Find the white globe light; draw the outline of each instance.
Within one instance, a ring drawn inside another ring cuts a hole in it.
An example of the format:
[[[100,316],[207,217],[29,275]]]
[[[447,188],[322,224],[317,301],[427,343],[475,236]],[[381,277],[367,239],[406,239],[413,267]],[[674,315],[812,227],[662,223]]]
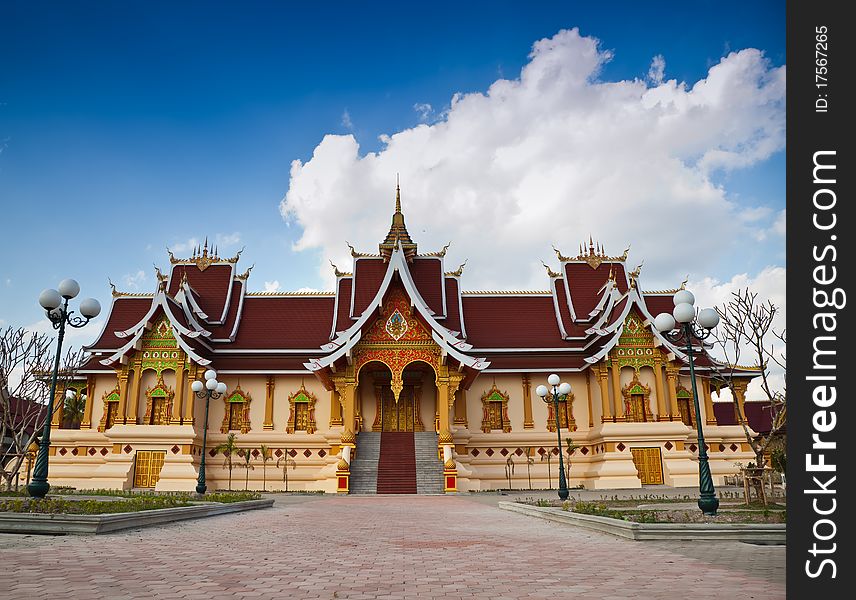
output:
[[[63,297],[67,299],[71,299],[75,297],[79,294],[80,288],[79,284],[73,279],[68,278],[61,281],[58,287],[58,291]]]
[[[568,382],[564,382],[559,385],[559,386],[558,390],[561,395],[566,395],[570,394],[571,390],[571,386]]]
[[[210,369],[205,372],[204,376],[206,380],[211,380],[216,378],[216,371],[212,369]]]
[[[690,323],[695,317],[695,309],[690,303],[681,303],[676,305],[673,311],[673,315],[676,321],[680,323]]]
[[[681,290],[674,294],[673,301],[675,306],[685,303],[692,305],[694,305],[695,299],[694,295],[690,291],[686,290]]]
[[[215,379],[211,378],[213,379],[207,379],[205,383],[205,387],[209,390],[214,391],[217,387],[218,383]]]
[[[191,387],[192,391],[196,392],[200,392],[204,389],[204,384],[200,381],[197,380],[192,382]]]
[[[547,396],[548,392],[548,391],[547,387],[543,385],[539,385],[536,389],[536,393],[539,397],[543,398]]]
[[[219,382],[217,386],[216,391],[222,394],[223,394],[227,391],[227,387],[225,383],[221,382]]]
[[[559,385],[560,381],[560,377],[556,374],[551,374],[548,378],[548,382],[551,386],[555,386]]]
[[[675,329],[676,323],[674,318],[671,314],[667,313],[661,313],[655,318],[654,323],[655,328],[659,331],[664,333],[671,331]]]
[[[706,329],[714,329],[718,324],[720,319],[718,314],[714,308],[705,308],[700,311],[698,317],[698,321],[701,326]]]
[[[101,311],[101,305],[95,298],[87,298],[82,301],[80,305],[80,311],[81,315],[89,319],[97,317]]]
[[[60,293],[53,289],[44,289],[39,296],[39,304],[45,309],[49,311],[61,306],[62,300]]]

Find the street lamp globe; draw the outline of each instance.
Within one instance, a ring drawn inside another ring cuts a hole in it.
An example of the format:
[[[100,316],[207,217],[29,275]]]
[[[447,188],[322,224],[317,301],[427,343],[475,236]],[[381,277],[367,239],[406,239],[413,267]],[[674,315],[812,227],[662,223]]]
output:
[[[550,386],[555,386],[559,385],[560,381],[560,377],[556,374],[551,374],[548,378],[548,382]]]
[[[204,384],[200,381],[196,380],[192,382],[191,387],[192,391],[196,393],[201,392],[202,392],[204,388]]]
[[[688,303],[680,303],[675,306],[672,313],[676,321],[683,324],[690,323],[696,316],[695,310],[692,304]]]
[[[205,372],[204,377],[207,380],[215,380],[217,375],[215,370],[211,369],[210,369]]]
[[[655,328],[659,331],[663,333],[671,331],[676,328],[676,322],[674,318],[671,314],[667,313],[661,313],[655,318],[654,322]]]
[[[95,298],[85,298],[80,304],[79,308],[81,315],[89,319],[97,317],[101,311],[101,305]]]
[[[685,303],[687,304],[694,305],[695,299],[694,295],[690,291],[686,290],[680,290],[673,295],[673,301],[675,306]]]
[[[61,281],[57,289],[64,299],[72,299],[78,295],[80,291],[80,286],[76,280],[68,278]]]
[[[62,302],[62,298],[59,293],[59,292],[53,289],[44,289],[39,296],[39,304],[46,310],[50,311],[59,307]]]
[[[566,396],[570,394],[571,390],[571,386],[568,382],[564,382],[559,385],[558,390],[560,395]]]
[[[219,381],[216,387],[216,391],[221,394],[223,394],[227,391],[227,387],[225,383]]]
[[[212,379],[207,379],[205,383],[205,387],[212,392],[216,390],[218,383],[216,379],[210,378]]]
[[[544,398],[548,395],[548,391],[547,387],[543,385],[539,385],[536,389],[536,393],[539,397]]]
[[[716,310],[712,308],[705,308],[700,311],[697,319],[699,324],[704,328],[709,330],[714,328],[718,325],[720,318]]]

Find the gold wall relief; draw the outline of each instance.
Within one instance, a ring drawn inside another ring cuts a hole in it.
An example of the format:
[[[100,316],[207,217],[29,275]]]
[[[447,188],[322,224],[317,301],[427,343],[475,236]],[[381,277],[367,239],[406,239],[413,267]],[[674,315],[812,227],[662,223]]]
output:
[[[221,433],[227,433],[230,431],[239,431],[242,433],[247,433],[251,430],[250,413],[250,404],[252,400],[251,396],[246,392],[242,390],[238,384],[231,394],[227,394],[224,398],[225,411],[224,418],[220,429]]]
[[[508,413],[509,394],[498,389],[494,382],[493,386],[482,395],[481,399],[483,407],[483,416],[481,428],[484,433],[488,433],[494,430],[500,430],[504,432],[511,432],[512,428]]]
[[[158,374],[158,378],[155,385],[145,391],[146,399],[146,412],[144,418],[144,423],[152,425],[164,425],[169,424],[169,420],[172,410],[172,404],[174,396],[174,391],[166,386],[163,380],[162,374]]]
[[[565,399],[558,402],[559,416],[559,426],[563,429],[570,431],[576,431],[577,427],[573,415],[573,402],[575,397],[572,392]],[[556,421],[554,413],[554,405],[552,391],[547,394],[548,404],[547,402],[548,414],[547,422],[546,424],[548,431],[556,432]]]
[[[314,433],[317,428],[314,411],[315,411],[316,396],[306,390],[304,384],[295,392],[291,393],[288,398],[290,406],[290,411],[289,418],[286,429],[286,433],[293,433],[296,431],[304,431],[310,434]]]
[[[523,408],[524,416],[524,421],[523,425],[524,429],[534,429],[534,422],[532,405],[531,382],[531,378],[529,374],[523,373],[522,378]]]
[[[649,422],[654,420],[650,407],[650,386],[641,383],[638,377],[638,372],[634,372],[633,380],[623,387],[621,391],[624,403],[626,419],[631,422]]]
[[[683,384],[676,385],[676,394],[677,404],[679,409],[680,419],[686,425],[694,427],[697,421],[697,417],[695,409],[695,405],[692,394]]]

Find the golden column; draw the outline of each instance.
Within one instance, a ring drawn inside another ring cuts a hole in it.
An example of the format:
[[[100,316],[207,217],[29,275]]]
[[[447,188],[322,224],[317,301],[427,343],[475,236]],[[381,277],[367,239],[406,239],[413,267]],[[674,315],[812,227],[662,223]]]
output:
[[[602,422],[606,422],[610,421],[614,422],[614,418],[610,409],[608,386],[608,372],[605,365],[598,366],[596,371],[600,390],[602,409]]]
[[[187,373],[184,361],[177,367],[176,376],[176,389],[172,407],[172,412],[169,423],[171,425],[176,425],[181,424],[181,407],[185,399],[186,375]]]
[[[120,398],[118,403],[117,414],[115,420],[115,424],[124,424],[126,419],[125,415],[126,413],[127,394],[129,373],[128,372],[127,365],[125,365],[117,372],[117,376],[119,389],[119,394]]]
[[[87,379],[86,400],[83,418],[80,427],[82,429],[90,429],[95,390],[95,380],[93,376],[89,376]]]
[[[468,426],[466,406],[466,390],[460,389],[457,393],[458,395],[454,403],[454,424],[465,428]]]
[[[356,445],[356,436],[354,431],[355,421],[355,408],[356,380],[352,377],[338,377],[333,380],[336,391],[342,396],[344,429],[341,438],[341,457],[337,465],[337,493],[349,494],[349,486],[351,454]]]
[[[140,389],[140,385],[142,374],[139,362],[135,362],[135,367],[132,372],[130,387],[127,403],[125,424],[137,424]]]
[[[681,420],[680,412],[677,401],[677,380],[679,369],[675,367],[666,367],[666,371],[668,382],[670,405],[670,420]]]
[[[275,376],[268,376],[266,381],[265,414],[263,424],[263,430],[270,431],[274,430],[273,417],[273,408],[275,385]]]
[[[342,404],[339,392],[334,389],[331,392],[331,398],[330,396],[331,406],[330,413],[331,415],[329,425],[331,426],[336,426],[343,425],[342,412]]]
[[[745,393],[749,384],[744,380],[732,380],[732,387],[735,394],[736,394],[738,406],[737,422],[742,423],[746,421],[745,412]]]
[[[656,399],[658,410],[657,421],[669,421],[667,409],[667,405],[664,391],[663,376],[663,369],[662,365],[659,361],[654,364],[654,372]]]
[[[701,378],[702,389],[704,398],[704,404],[706,416],[706,424],[711,425],[717,425],[712,398],[710,380],[707,378]]]
[[[454,402],[454,395],[463,378],[462,376],[446,376],[437,378],[437,404],[440,432],[438,442],[443,451],[444,471],[444,492],[457,492],[457,472],[454,457],[454,444],[449,425],[449,415]]]
[[[59,428],[62,422],[65,399],[65,390],[60,390],[58,385],[54,395],[54,411],[51,417],[51,424],[52,428]]]
[[[613,400],[615,408],[615,421],[626,421],[623,398],[621,393],[620,372],[620,368],[617,363],[613,360],[611,367],[613,386]]]
[[[590,376],[590,370],[586,370],[585,372],[587,392],[587,400],[588,414],[589,428],[593,427],[593,415],[592,398],[592,394]]]
[[[524,421],[523,425],[524,429],[534,429],[534,423],[532,406],[531,381],[529,374],[524,373],[522,376],[523,400]]]

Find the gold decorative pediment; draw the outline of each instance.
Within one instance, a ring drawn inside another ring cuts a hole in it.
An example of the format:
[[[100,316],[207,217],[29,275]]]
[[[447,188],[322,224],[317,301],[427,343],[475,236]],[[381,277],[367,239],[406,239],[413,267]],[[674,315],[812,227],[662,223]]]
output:
[[[293,433],[296,431],[305,431],[309,434],[315,433],[317,427],[314,413],[317,397],[306,389],[303,383],[299,389],[289,395],[288,399],[290,407],[290,413],[286,429],[286,433]]]
[[[509,393],[498,390],[495,381],[491,388],[484,393],[481,398],[483,409],[482,432],[489,433],[493,430],[500,429],[506,433],[512,431],[511,423],[508,414]]]
[[[224,418],[220,429],[221,433],[227,433],[233,430],[239,430],[243,434],[247,433],[251,430],[250,413],[251,396],[242,390],[239,383],[231,393],[223,396],[225,412],[224,410]],[[240,405],[240,408],[232,409],[235,405]],[[238,411],[233,414],[233,410]]]

